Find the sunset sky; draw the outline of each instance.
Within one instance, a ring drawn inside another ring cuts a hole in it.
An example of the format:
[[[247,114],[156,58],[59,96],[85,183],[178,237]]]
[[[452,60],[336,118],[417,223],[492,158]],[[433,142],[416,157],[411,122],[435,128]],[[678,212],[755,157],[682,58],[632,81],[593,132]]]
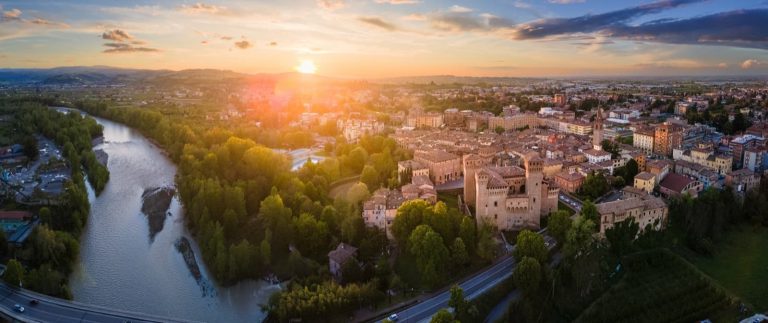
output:
[[[627,1],[605,0],[506,0],[484,1],[378,0],[185,1],[82,1],[0,1],[0,67],[37,67],[106,65],[121,67],[159,69],[217,68],[249,73],[275,73],[292,71],[303,61],[312,61],[321,75],[362,78],[446,74],[476,76],[711,75],[768,75],[768,0],[709,0]]]

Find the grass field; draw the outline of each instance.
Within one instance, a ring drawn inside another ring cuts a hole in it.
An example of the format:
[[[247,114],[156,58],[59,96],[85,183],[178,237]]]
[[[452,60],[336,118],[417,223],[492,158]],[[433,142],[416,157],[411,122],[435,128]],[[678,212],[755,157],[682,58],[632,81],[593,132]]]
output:
[[[754,306],[756,311],[768,311],[768,261],[768,229],[764,228],[741,227],[728,232],[718,247],[715,255],[711,257],[697,256],[688,256],[689,260],[701,270],[717,281],[724,287],[747,302]]]
[[[664,249],[637,253],[629,256],[623,260],[625,274],[620,280],[592,304],[577,318],[576,322],[692,322],[709,318],[715,322],[733,322],[738,321],[737,305],[739,301],[684,259],[670,251]]]

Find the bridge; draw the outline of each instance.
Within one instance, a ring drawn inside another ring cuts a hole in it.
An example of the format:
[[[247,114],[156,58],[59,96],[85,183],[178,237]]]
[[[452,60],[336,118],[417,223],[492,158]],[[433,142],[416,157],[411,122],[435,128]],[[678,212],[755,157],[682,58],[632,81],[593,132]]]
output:
[[[0,318],[5,318],[15,322],[60,322],[64,323],[85,322],[101,323],[106,322],[110,323],[143,322],[189,322],[169,318],[127,311],[122,311],[60,299],[44,295],[20,288],[15,288],[0,282]],[[14,304],[18,304],[26,308],[22,314],[14,309]],[[37,300],[38,304],[34,305],[30,304],[30,300]]]

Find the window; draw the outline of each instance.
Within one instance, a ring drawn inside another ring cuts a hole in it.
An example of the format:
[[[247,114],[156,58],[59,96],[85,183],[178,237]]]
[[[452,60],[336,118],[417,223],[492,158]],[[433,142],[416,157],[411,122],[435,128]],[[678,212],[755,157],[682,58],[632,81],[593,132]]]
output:
[[[494,207],[497,207],[498,205],[497,201],[494,201]]]

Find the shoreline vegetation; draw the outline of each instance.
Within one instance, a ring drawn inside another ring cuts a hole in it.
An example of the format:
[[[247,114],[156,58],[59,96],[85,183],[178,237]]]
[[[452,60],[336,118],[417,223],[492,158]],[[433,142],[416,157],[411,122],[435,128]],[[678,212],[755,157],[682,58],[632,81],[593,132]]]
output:
[[[4,280],[12,286],[22,286],[31,290],[52,296],[68,299],[72,298],[68,284],[68,280],[79,253],[79,241],[90,212],[90,203],[85,182],[86,175],[96,195],[101,193],[109,179],[109,171],[103,164],[99,163],[93,150],[94,139],[101,137],[103,128],[92,118],[78,114],[63,114],[48,108],[53,100],[17,98],[0,100],[0,114],[10,116],[19,132],[28,136],[39,134],[52,139],[61,148],[63,156],[71,171],[71,179],[64,184],[64,192],[56,205],[29,208],[28,210],[37,215],[42,223],[33,230],[23,247],[14,248],[9,255],[8,267],[12,271],[4,276]]]

